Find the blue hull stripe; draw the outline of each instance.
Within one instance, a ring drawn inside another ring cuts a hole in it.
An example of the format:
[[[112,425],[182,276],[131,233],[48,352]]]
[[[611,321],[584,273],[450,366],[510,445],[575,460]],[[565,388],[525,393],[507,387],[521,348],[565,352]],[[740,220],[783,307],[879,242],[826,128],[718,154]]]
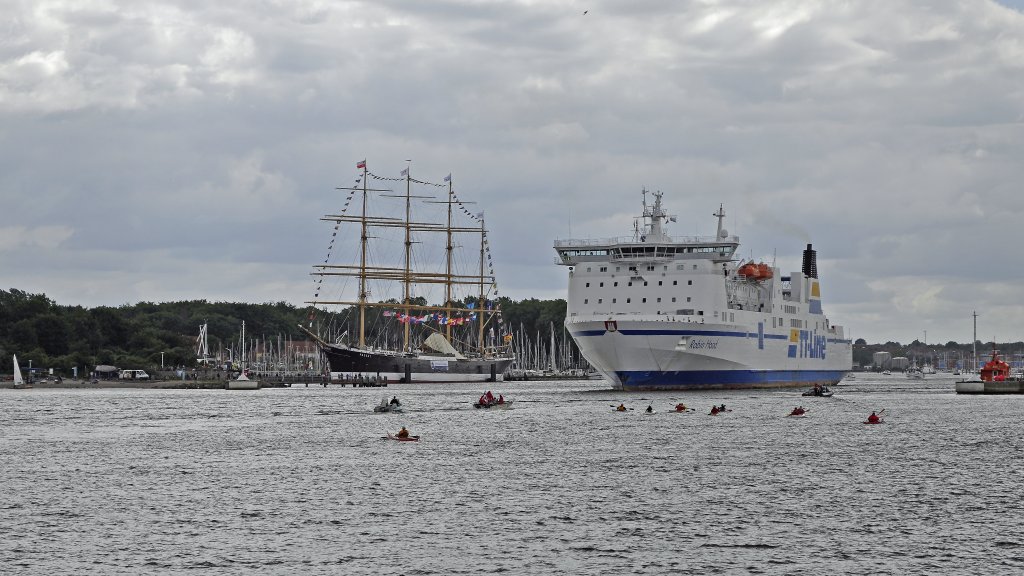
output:
[[[728,371],[681,371],[671,372],[649,371],[621,371],[616,374],[624,390],[678,390],[710,388],[745,388],[801,386],[817,383],[832,385],[841,380],[846,371],[832,370],[784,370],[774,371],[740,370]]]

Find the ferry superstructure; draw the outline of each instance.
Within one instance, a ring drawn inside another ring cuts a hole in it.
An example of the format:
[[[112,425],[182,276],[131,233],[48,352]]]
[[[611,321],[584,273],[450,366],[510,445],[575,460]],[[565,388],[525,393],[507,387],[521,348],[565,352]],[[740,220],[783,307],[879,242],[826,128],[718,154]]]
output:
[[[778,268],[765,264],[737,260],[738,238],[723,229],[724,207],[713,215],[719,220],[714,237],[671,237],[666,230],[667,223],[676,220],[662,208],[662,192],[654,192],[651,205],[644,190],[643,214],[637,219],[632,237],[555,240],[559,264],[569,267],[566,326],[585,358],[617,388],[627,390],[663,390],[733,388],[768,388],[836,384],[852,366],[852,343],[841,326],[831,324],[823,313],[815,252],[809,243],[804,251],[801,271],[782,276]]]

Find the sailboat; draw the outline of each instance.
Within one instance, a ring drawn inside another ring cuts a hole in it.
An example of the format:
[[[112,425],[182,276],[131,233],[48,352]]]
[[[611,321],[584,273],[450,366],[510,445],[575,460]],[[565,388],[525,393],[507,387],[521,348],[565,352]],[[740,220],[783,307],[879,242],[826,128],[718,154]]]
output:
[[[368,171],[365,160],[356,165],[361,171],[356,187],[338,188],[350,192],[342,213],[321,218],[336,223],[326,261],[313,267],[317,282],[313,301],[306,302],[315,310],[320,306],[347,306],[338,317],[350,328],[334,339],[300,325],[301,329],[314,339],[329,363],[329,370],[346,378],[362,377],[385,381],[414,382],[456,382],[499,381],[514,359],[508,339],[500,334],[497,288],[493,270],[484,267],[491,262],[483,213],[471,214],[453,190],[450,174],[442,185],[414,179],[407,167],[400,178],[386,178]],[[357,280],[348,288],[348,298],[320,301],[319,294],[324,278],[335,276]],[[462,267],[456,260],[459,237],[479,237],[479,243],[472,248],[476,262]],[[340,230],[345,245],[359,252],[350,260],[331,264],[331,252]],[[369,188],[368,180],[404,182],[404,194],[388,188]],[[446,200],[431,200],[435,197],[412,192],[414,183],[419,188],[447,189]],[[369,315],[386,325],[377,329],[373,346],[366,334]],[[348,203],[358,196],[361,207],[358,214],[347,214]],[[372,301],[369,295],[378,289],[383,295],[397,289],[389,299]],[[441,303],[429,304],[430,290],[441,285],[443,293],[432,297]],[[431,219],[428,204],[444,205],[444,209]],[[370,210],[372,204],[392,202],[400,206]],[[387,246],[394,246],[397,253],[386,258]],[[351,342],[346,338],[351,330],[359,335]],[[456,293],[459,289],[472,291],[460,297]],[[310,329],[317,312],[310,312]],[[445,242],[429,241],[441,237]]]
[[[32,385],[24,380],[16,355],[13,355],[13,370],[14,374],[13,387],[19,389],[32,388]]]
[[[227,381],[225,388],[229,390],[255,390],[260,388],[260,381],[249,379],[246,373],[245,348],[245,324],[244,320],[242,324],[241,341],[241,372],[237,379]]]

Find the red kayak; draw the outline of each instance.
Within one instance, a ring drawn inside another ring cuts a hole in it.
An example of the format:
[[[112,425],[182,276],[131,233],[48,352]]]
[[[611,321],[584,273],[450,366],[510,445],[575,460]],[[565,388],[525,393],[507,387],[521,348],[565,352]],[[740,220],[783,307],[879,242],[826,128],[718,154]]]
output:
[[[876,422],[866,421],[864,421],[863,424],[873,425],[877,424],[881,424],[884,423],[884,420],[880,420]]]
[[[421,436],[410,436],[402,438],[388,433],[386,437],[382,437],[382,439],[386,439],[398,441],[403,442],[418,442]]]

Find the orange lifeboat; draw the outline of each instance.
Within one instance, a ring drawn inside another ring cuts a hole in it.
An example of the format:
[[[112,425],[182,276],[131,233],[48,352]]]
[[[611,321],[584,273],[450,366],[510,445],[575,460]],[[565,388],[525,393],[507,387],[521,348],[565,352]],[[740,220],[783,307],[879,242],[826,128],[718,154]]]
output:
[[[760,280],[771,279],[773,275],[772,270],[767,264],[763,263],[757,264],[758,276],[757,278]]]
[[[752,261],[739,267],[737,274],[741,276],[747,277],[752,279],[756,279],[758,275],[758,270],[757,266]]]
[[[1010,365],[999,358],[998,351],[993,348],[992,357],[983,367],[980,372],[980,377],[982,381],[990,382],[993,381],[1006,381],[1010,376]]]

